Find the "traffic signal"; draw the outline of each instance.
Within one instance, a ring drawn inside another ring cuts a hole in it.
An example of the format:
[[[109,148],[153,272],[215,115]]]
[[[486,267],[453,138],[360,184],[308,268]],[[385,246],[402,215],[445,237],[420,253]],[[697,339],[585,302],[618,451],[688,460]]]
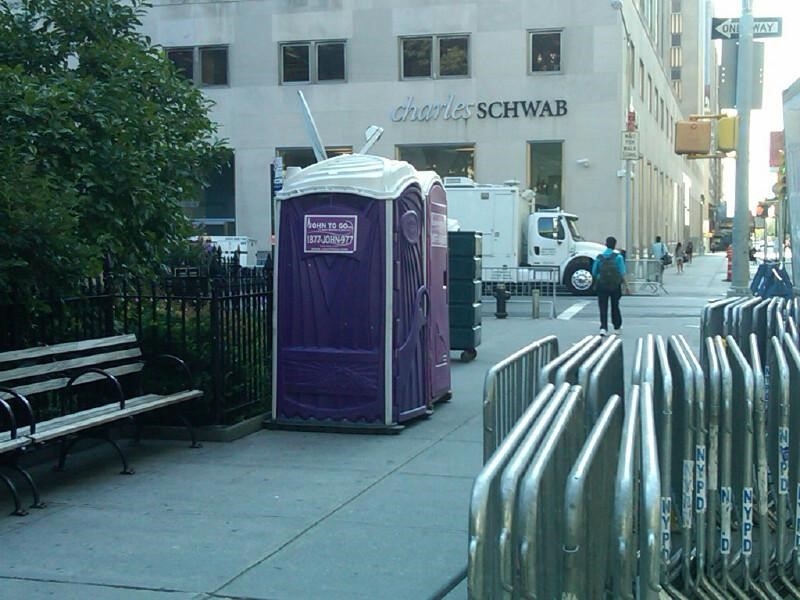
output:
[[[785,166],[779,170],[778,176],[778,180],[773,187],[772,190],[775,195],[776,199],[785,199],[787,196],[787,192],[786,177]]]
[[[678,121],[675,125],[675,154],[694,154],[705,155],[709,154],[711,146],[711,124],[707,121]]]
[[[738,135],[738,117],[728,116],[719,118],[717,125],[717,150],[721,152],[730,152],[736,150]]]

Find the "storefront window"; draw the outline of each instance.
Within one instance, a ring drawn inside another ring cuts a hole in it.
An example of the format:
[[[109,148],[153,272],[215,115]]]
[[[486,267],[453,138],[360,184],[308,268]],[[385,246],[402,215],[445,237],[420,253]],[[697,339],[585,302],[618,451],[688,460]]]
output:
[[[563,141],[548,141],[546,142],[529,142],[529,171],[530,175],[529,186],[536,192],[535,203],[537,207],[550,208],[561,207],[562,199],[562,168],[563,160],[562,153]]]
[[[464,144],[456,144],[450,145],[442,144],[440,145],[404,145],[395,147],[397,158],[411,164],[418,170],[432,170],[438,173],[440,177],[455,176],[474,178],[474,158],[475,150],[474,145]]]

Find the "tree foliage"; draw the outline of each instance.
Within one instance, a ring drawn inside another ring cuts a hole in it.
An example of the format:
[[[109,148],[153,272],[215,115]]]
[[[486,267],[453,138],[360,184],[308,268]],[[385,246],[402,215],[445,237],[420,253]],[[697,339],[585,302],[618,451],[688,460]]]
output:
[[[161,51],[139,32],[140,18],[147,5],[139,0],[0,0],[0,115],[3,133],[0,137],[0,291],[46,285],[67,293],[81,276],[99,272],[103,257],[109,255],[116,266],[142,273],[157,271],[167,255],[184,241],[192,230],[178,203],[195,198],[210,175],[230,158],[209,116],[210,102],[179,73]]]

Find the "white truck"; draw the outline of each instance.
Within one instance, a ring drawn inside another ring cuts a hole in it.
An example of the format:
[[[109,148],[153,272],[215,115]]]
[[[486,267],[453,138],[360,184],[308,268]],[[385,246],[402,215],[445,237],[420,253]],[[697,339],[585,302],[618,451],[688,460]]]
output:
[[[207,239],[215,246],[220,247],[223,259],[233,259],[237,250],[239,251],[239,262],[241,267],[252,267],[256,266],[256,241],[250,238],[243,236],[209,236]]]
[[[457,221],[461,230],[478,231],[483,234],[482,268],[484,281],[516,281],[530,280],[531,267],[542,266],[559,267],[560,281],[574,295],[590,294],[592,290],[591,264],[593,260],[606,246],[583,240],[577,227],[578,216],[556,209],[534,210],[534,191],[521,189],[516,181],[497,185],[478,184],[466,177],[445,177],[443,181],[447,193],[448,217]]]

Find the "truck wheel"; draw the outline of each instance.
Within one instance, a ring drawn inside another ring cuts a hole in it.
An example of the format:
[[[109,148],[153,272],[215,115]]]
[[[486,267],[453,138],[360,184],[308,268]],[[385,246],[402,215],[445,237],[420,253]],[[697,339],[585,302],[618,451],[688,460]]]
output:
[[[591,272],[591,261],[577,261],[571,264],[567,267],[564,279],[564,283],[568,291],[574,295],[588,295],[592,293],[593,278]]]

